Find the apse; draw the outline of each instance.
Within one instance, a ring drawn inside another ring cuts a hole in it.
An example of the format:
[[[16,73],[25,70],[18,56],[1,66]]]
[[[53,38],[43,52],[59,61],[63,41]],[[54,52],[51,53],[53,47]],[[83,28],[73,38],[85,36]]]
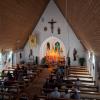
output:
[[[65,63],[66,54],[66,50],[64,45],[62,41],[59,39],[53,36],[50,37],[45,40],[44,41],[41,45],[40,50],[40,59],[41,61],[44,57],[45,59],[47,64],[58,63]]]

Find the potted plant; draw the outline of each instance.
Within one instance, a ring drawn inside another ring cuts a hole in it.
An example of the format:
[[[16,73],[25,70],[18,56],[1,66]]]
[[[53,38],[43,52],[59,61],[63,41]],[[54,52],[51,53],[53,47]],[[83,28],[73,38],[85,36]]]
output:
[[[79,58],[79,62],[80,66],[84,66],[85,62],[85,58],[84,57],[80,57],[82,58]]]

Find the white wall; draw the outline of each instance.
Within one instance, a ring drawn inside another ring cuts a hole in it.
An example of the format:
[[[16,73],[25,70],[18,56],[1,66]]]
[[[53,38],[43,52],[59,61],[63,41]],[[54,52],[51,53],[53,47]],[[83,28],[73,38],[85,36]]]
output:
[[[64,43],[66,50],[67,53],[70,46],[70,50],[71,64],[74,65],[78,65],[78,59],[77,61],[73,61],[73,49],[76,48],[79,57],[83,57],[85,55],[85,51],[79,40],[77,38],[73,31],[69,25],[66,21],[65,19],[58,8],[57,7],[55,3],[51,0],[43,14],[40,19],[36,27],[32,33],[32,34],[36,34],[37,36],[37,46],[32,49],[33,51],[33,55],[36,56],[40,56],[39,54],[41,43],[42,45],[43,41],[51,36],[54,36],[61,40]],[[25,56],[24,60],[25,59],[27,62],[29,58],[29,52],[30,48],[28,43],[27,43],[24,49]],[[57,22],[54,25],[54,32],[52,35],[51,31],[51,27],[49,23],[47,22],[51,21],[51,19],[52,19]],[[59,26],[61,30],[61,34],[59,36],[57,30]],[[47,31],[44,31],[44,27],[46,26],[47,27]],[[68,38],[68,33],[69,35],[69,39]],[[69,41],[67,40],[71,40]]]
[[[13,55],[13,66],[15,66],[15,65],[20,63],[21,61],[25,61],[25,55],[24,57],[25,54],[23,50],[18,50],[20,51],[16,51]],[[20,60],[20,52],[22,54],[22,58]]]
[[[95,62],[96,64],[95,59],[95,54],[92,52],[91,52],[87,51],[86,61],[88,70],[89,70],[89,72],[93,78],[93,80],[96,80],[96,67]],[[92,53],[92,56],[91,54]]]

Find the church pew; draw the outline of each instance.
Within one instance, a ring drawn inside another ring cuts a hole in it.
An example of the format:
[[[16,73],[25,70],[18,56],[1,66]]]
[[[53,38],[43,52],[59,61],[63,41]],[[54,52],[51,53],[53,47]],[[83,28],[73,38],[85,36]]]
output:
[[[88,92],[84,91],[86,92],[80,92],[80,95],[82,99],[88,99],[92,100],[93,99],[100,100],[100,93],[98,92]]]
[[[92,83],[90,82],[95,83],[95,81],[92,81],[92,77],[91,76],[87,76],[77,75],[78,76],[72,75],[68,75],[68,80],[76,81],[78,77],[80,80],[80,81],[85,82],[89,82]],[[56,74],[52,73],[51,72],[50,76],[56,76]],[[91,79],[89,80],[85,80],[85,78]]]
[[[89,69],[82,67],[84,68],[80,67],[68,67],[68,69],[79,70],[86,70],[87,71]]]
[[[85,99],[89,96],[90,99],[90,97],[91,95],[92,97],[91,98],[94,98],[94,99],[99,98],[100,100],[100,93],[96,92],[98,91],[86,90],[87,91],[83,90],[80,90],[80,94],[81,98],[85,98]],[[46,89],[42,90],[45,91],[44,95],[46,92],[46,96],[47,95],[53,91],[53,89]],[[62,90],[63,89],[59,89],[59,92],[64,91],[66,91],[64,89]],[[74,92],[72,91],[69,93],[72,94]],[[95,96],[93,97],[92,94],[93,94]],[[86,98],[84,97],[87,96]]]
[[[68,75],[68,77],[73,77],[78,78],[76,77],[83,78],[88,78],[93,79],[93,77],[92,76],[88,76],[78,75]]]
[[[98,92],[97,88],[90,88],[80,87],[80,91],[91,92]]]
[[[79,70],[75,69],[69,69],[69,71],[81,72],[88,72],[86,73],[90,72],[88,70],[84,70],[78,69]]]
[[[55,99],[57,98],[50,98],[47,96],[37,95],[39,96],[34,97],[34,99],[32,100],[76,100],[74,99],[69,99],[59,98]]]
[[[79,69],[87,69],[87,67],[85,66],[70,66],[70,68]]]
[[[79,78],[82,84],[83,83],[94,83],[95,85],[95,81],[91,80],[93,79],[87,78]],[[75,81],[76,79],[77,81],[77,77],[70,77],[67,79]]]
[[[0,92],[0,100],[13,100],[14,98],[15,96],[16,98],[16,94],[14,94],[6,92]]]
[[[73,69],[66,69],[70,72],[74,72],[81,73],[85,73],[89,74],[89,71],[85,70],[81,70]]]
[[[100,100],[100,93],[97,92],[80,92],[80,97],[81,97],[81,99],[89,99],[89,100],[92,100],[92,99],[97,99],[97,100]],[[32,100],[40,100],[43,99],[43,100],[48,100],[48,99],[50,100],[47,96],[42,96],[42,95],[39,95],[35,97],[35,99]],[[73,99],[64,99],[64,98],[54,99],[54,100],[73,100]],[[52,98],[51,100],[53,100]],[[75,99],[74,100],[75,100]]]
[[[14,88],[15,85],[15,88],[17,88],[17,84],[21,88],[22,91],[24,89],[26,88],[26,84],[30,83],[30,79],[27,78],[27,79],[24,79],[24,81],[14,81],[13,83],[14,83],[14,86],[11,87],[9,87],[12,88],[13,87]],[[36,78],[34,76],[37,75],[37,73],[41,71],[41,69],[39,69],[39,71],[34,70],[34,72],[30,75],[29,73],[27,76],[31,76],[32,79],[33,81],[33,78]],[[8,71],[8,70],[5,70]],[[8,87],[5,87],[8,88]],[[12,70],[11,70],[12,71]],[[32,76],[33,76],[33,77]],[[19,94],[19,93],[18,94]]]
[[[97,92],[97,89],[95,88],[85,88],[80,86],[80,90],[79,88],[80,92]],[[48,88],[44,88],[41,90],[45,92],[43,93],[47,93],[47,94],[53,91],[55,89]],[[76,85],[65,85],[67,86],[65,87],[70,86],[74,87]],[[59,89],[60,93],[62,90],[62,89]],[[65,90],[67,89],[63,89],[63,92]],[[73,93],[73,90],[72,91]]]
[[[69,74],[71,74],[78,75],[76,74],[81,75],[91,75],[89,73],[79,72],[69,72]]]
[[[91,83],[95,83],[95,81],[93,81],[90,79],[87,80],[79,78],[80,82],[84,82]],[[72,78],[74,77],[69,77],[68,80],[75,81],[77,80],[77,77]]]
[[[75,68],[66,68],[69,70],[81,71],[89,71],[87,69],[83,69]]]

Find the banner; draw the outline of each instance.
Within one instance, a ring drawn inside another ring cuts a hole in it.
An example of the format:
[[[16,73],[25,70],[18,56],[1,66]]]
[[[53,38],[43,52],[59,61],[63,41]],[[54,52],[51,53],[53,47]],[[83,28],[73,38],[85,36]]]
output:
[[[29,42],[28,40],[30,47],[31,48],[32,48],[36,46],[36,36],[35,35],[31,35],[30,37],[29,35]]]

